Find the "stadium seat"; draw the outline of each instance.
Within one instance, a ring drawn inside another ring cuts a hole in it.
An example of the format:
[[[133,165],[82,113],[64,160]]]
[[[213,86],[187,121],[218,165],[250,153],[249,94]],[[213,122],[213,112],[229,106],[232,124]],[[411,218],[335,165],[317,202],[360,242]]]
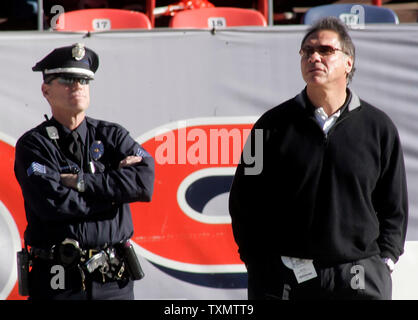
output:
[[[266,21],[268,21],[269,17],[269,11],[268,13],[269,7],[269,1],[267,0],[258,0],[257,7],[258,11],[263,15]]]
[[[206,8],[182,11],[175,14],[170,21],[170,28],[218,28],[238,26],[266,26],[267,24],[266,20],[260,12],[252,9],[248,9],[227,7],[217,7],[213,8]]]
[[[146,5],[146,11],[145,13],[148,17],[151,23],[152,28],[154,28],[155,22],[154,10],[156,6],[156,0],[147,0],[145,1]]]
[[[303,24],[307,24],[311,25],[321,18],[328,16],[332,16],[337,17],[347,24],[352,26],[361,24],[380,23],[390,23],[399,24],[399,19],[395,12],[391,9],[378,6],[368,5],[361,5],[353,3],[354,4],[335,4],[312,7],[305,14],[303,18]]]
[[[54,30],[59,31],[102,31],[118,29],[151,29],[151,23],[148,17],[144,14],[140,12],[118,9],[106,9],[87,9],[65,12],[59,16]]]

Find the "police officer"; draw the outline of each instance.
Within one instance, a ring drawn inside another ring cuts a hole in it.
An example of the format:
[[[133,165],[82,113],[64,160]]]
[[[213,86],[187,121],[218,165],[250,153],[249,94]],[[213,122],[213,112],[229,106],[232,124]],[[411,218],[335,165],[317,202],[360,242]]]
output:
[[[24,238],[32,265],[28,283],[30,299],[133,299],[133,279],[139,279],[138,273],[131,261],[138,262],[128,241],[133,234],[133,226],[129,203],[137,201],[150,201],[153,193],[154,173],[154,159],[130,136],[128,131],[120,125],[87,117],[86,112],[89,105],[89,81],[93,80],[100,61],[96,53],[81,43],[55,49],[33,67],[33,71],[41,71],[43,75],[42,93],[50,105],[52,117],[24,134],[16,143],[15,174],[23,193],[27,222]]]

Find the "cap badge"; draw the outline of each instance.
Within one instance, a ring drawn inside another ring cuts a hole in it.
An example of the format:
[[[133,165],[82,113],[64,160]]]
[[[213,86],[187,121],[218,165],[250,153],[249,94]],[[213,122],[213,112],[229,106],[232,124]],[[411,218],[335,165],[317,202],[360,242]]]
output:
[[[84,44],[80,43],[76,43],[72,49],[72,56],[74,59],[78,61],[84,58],[86,51],[85,53],[85,49]]]

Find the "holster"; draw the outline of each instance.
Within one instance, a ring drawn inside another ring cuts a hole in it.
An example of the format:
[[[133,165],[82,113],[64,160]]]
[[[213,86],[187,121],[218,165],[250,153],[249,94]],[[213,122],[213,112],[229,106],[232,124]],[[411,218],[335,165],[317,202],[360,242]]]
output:
[[[145,275],[143,271],[133,246],[130,241],[131,240],[126,240],[126,241],[122,243],[120,248],[121,248],[123,258],[129,275],[132,280],[138,280],[142,279]]]
[[[21,296],[28,296],[29,294],[29,274],[30,260],[30,256],[28,251],[26,248],[22,248],[22,250],[18,252],[17,253],[17,262],[18,284],[18,291]]]

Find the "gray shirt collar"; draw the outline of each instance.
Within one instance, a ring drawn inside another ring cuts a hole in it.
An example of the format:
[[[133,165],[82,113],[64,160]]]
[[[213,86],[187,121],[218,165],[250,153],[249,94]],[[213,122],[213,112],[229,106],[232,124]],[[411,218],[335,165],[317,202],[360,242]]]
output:
[[[354,110],[361,106],[360,100],[357,94],[352,90],[350,90],[347,86],[347,91],[351,93],[351,99],[347,107],[349,112]],[[295,98],[296,102],[302,106],[305,110],[307,107],[307,102],[305,99],[304,91],[306,90],[306,88],[300,92]]]

